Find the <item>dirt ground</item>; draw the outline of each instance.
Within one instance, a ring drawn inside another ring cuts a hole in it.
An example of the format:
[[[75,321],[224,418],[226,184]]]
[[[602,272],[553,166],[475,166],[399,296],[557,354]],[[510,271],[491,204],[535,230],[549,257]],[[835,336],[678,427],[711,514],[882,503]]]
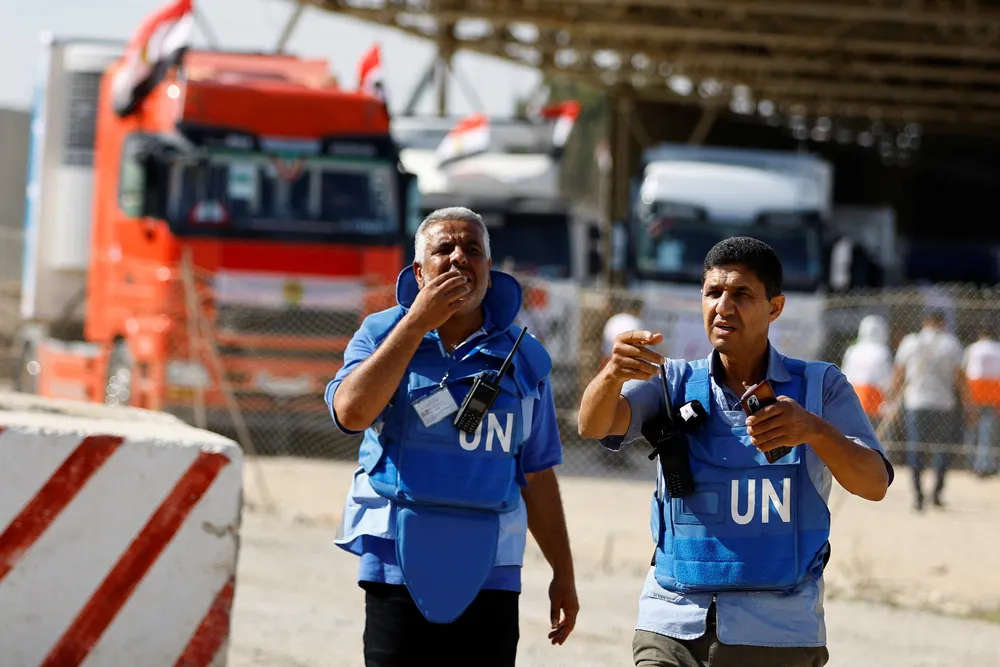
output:
[[[872,503],[851,497],[836,486],[832,503],[834,513],[833,554],[827,576],[827,620],[832,667],[996,667],[1000,662],[1000,535],[1000,480],[980,480],[956,471],[949,479],[944,510],[912,512],[909,472],[902,468],[883,503]],[[230,667],[362,667],[363,596],[355,581],[357,559],[331,544],[353,467],[350,463],[284,460],[249,461],[246,471],[246,502],[229,659]],[[550,571],[534,543],[529,542],[524,578],[519,666],[630,667],[630,645],[637,600],[651,549],[647,513],[650,485],[645,482],[563,476],[561,483],[575,559],[581,608],[577,629],[564,647],[551,647],[546,641],[548,605],[546,595]],[[277,505],[267,511],[258,479],[263,479]],[[969,616],[992,617],[991,622]]]

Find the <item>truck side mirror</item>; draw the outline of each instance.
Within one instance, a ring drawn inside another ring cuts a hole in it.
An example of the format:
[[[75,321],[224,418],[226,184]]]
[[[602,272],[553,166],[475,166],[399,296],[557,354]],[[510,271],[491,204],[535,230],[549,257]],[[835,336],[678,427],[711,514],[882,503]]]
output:
[[[603,259],[602,236],[601,230],[598,224],[590,224],[587,229],[588,239],[587,275],[590,277],[595,277],[601,274],[604,264]]]
[[[400,205],[399,235],[403,239],[409,238],[414,234],[422,221],[421,212],[421,194],[418,187],[418,180],[416,175],[401,169],[398,175],[399,191],[402,198]]]
[[[169,166],[161,159],[155,155],[145,154],[140,159],[143,175],[143,191],[141,211],[142,217],[161,219],[166,218],[166,202],[169,182]]]
[[[601,274],[603,270],[603,265],[602,256],[600,252],[592,248],[588,255],[588,276],[595,277]]]

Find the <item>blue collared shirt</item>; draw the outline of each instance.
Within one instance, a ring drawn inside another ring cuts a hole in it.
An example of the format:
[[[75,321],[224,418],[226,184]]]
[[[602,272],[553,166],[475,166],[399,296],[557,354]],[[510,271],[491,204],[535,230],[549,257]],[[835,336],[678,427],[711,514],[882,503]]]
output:
[[[765,646],[822,646],[827,644],[823,604],[824,586],[821,577],[818,581],[806,581],[792,593],[728,591],[715,593],[718,638],[722,643]],[[640,597],[636,628],[684,640],[694,639],[705,634],[707,613],[713,598],[712,593],[680,594],[663,589],[656,581],[651,566]],[[892,483],[892,468],[852,387],[838,367],[830,367],[823,378],[823,418],[845,436],[882,454]],[[661,380],[657,377],[647,381],[634,380],[625,383],[621,393],[630,402],[631,418],[627,433],[623,436],[609,436],[601,440],[602,445],[611,450],[617,450],[641,437],[641,425],[663,409]],[[720,373],[718,354],[714,352],[709,356],[712,410],[742,410],[739,396],[716,380]],[[806,445],[805,462],[810,478],[824,501],[828,503],[832,485],[832,474],[815,452]],[[777,351],[769,345],[766,379],[773,383],[786,382],[791,378]],[[676,395],[682,378],[677,370],[668,364],[667,384],[671,395]]]
[[[355,472],[352,484],[347,496],[343,517],[335,543],[361,557],[358,580],[403,585],[403,576],[397,560],[395,546],[395,504],[375,493],[363,468],[359,467]],[[525,474],[543,471],[562,463],[562,448],[550,380],[546,377],[539,388],[539,397],[533,401],[530,430],[520,454],[522,469]],[[361,433],[344,428],[337,418],[333,401],[335,392],[344,378],[376,350],[375,342],[362,326],[345,348],[343,366],[326,388],[325,399],[334,422],[341,432],[352,435]],[[488,309],[484,310],[485,320],[482,328],[465,341],[449,355],[435,330],[426,334],[425,340],[433,340],[439,346],[443,363],[448,356],[459,359],[476,352],[476,342],[494,328]],[[521,583],[521,566],[505,565],[495,567],[482,588],[519,591]],[[518,509],[501,516],[501,531],[508,539],[525,542],[526,510],[522,502]],[[372,428],[378,428],[380,419],[376,421]]]

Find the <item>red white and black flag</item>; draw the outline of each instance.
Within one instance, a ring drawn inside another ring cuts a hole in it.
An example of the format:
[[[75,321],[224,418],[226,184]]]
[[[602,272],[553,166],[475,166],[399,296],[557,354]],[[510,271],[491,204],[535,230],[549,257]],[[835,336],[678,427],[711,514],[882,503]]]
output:
[[[540,110],[539,115],[543,121],[554,121],[552,141],[552,148],[553,157],[557,158],[561,157],[566,142],[579,116],[581,107],[580,103],[574,100],[565,101],[546,106]]]
[[[461,119],[448,133],[437,148],[438,166],[442,167],[463,159],[486,152],[491,145],[491,133],[489,120],[484,114],[475,113]]]
[[[357,71],[358,91],[372,96],[382,101],[387,117],[389,113],[381,64],[381,54],[380,45],[374,44],[365,54],[359,62]]]
[[[127,46],[122,65],[112,81],[113,107],[118,115],[124,117],[134,112],[142,102],[163,78],[170,67],[180,63],[188,46],[194,23],[193,0],[175,0],[147,17],[135,32]]]

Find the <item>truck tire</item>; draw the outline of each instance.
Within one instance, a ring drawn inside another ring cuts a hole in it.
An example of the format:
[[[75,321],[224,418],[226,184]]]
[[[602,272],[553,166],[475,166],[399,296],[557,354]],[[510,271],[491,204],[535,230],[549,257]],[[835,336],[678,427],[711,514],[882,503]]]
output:
[[[125,341],[119,339],[115,344],[108,362],[107,379],[104,402],[109,406],[128,406],[131,402],[131,378],[132,364],[131,355]]]

